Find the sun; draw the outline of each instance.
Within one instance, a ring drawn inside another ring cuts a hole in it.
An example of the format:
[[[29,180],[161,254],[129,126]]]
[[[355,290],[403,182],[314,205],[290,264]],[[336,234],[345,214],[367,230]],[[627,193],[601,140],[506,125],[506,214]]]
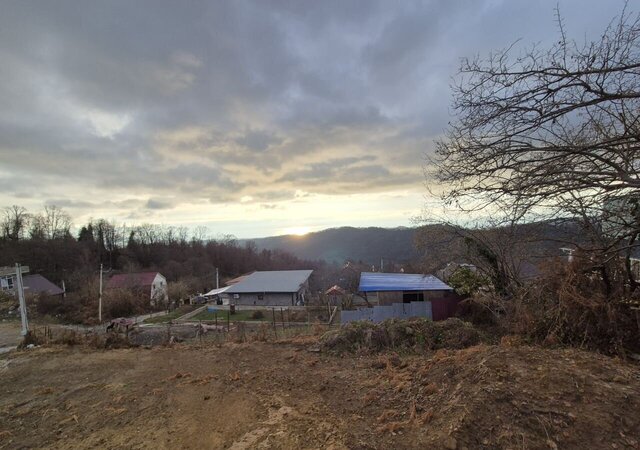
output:
[[[311,228],[309,227],[302,226],[298,227],[292,227],[284,229],[282,233],[287,234],[299,236],[303,236],[311,232]]]

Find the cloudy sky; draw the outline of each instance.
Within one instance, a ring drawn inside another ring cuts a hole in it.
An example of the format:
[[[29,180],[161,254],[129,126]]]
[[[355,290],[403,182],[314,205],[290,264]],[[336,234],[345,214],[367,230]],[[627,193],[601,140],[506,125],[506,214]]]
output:
[[[145,222],[208,227],[211,233],[253,237],[347,225],[407,226],[423,207],[438,208],[426,194],[422,163],[451,118],[449,85],[462,57],[486,54],[515,42],[548,44],[558,37],[553,11],[558,1],[507,0],[413,1],[170,1],[2,0],[0,9],[0,206],[20,204],[35,212],[50,203],[65,208],[79,225],[91,217],[103,217],[130,224]],[[581,40],[599,34],[624,3],[620,0],[559,0],[568,34]],[[628,8],[639,11],[637,1],[631,1]]]

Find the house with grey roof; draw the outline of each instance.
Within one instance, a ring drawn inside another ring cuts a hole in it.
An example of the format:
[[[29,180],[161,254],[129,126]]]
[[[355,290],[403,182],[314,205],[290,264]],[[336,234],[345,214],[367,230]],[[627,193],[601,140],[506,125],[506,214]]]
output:
[[[245,277],[225,290],[224,295],[228,297],[230,303],[237,305],[289,306],[304,305],[309,295],[309,279],[313,270],[284,270],[282,271],[256,271]]]
[[[64,290],[39,274],[24,275],[29,272],[29,266],[21,266],[23,285],[25,295],[56,296],[60,296],[64,295]],[[8,293],[12,295],[17,295],[16,271],[15,267],[0,267],[0,290]]]

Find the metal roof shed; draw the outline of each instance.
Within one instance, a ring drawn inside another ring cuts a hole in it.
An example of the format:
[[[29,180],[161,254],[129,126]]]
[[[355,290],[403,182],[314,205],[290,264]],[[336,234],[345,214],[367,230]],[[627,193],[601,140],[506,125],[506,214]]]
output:
[[[361,273],[359,289],[360,292],[408,291],[453,291],[453,288],[432,275],[396,273],[382,273],[364,272]]]

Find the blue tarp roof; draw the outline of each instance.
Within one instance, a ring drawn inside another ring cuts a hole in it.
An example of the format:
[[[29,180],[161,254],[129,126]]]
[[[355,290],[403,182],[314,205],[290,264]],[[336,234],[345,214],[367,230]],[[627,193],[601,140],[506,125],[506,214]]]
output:
[[[361,273],[359,289],[360,292],[393,291],[420,291],[443,290],[454,290],[452,288],[433,275],[394,273],[380,273],[364,272]]]

